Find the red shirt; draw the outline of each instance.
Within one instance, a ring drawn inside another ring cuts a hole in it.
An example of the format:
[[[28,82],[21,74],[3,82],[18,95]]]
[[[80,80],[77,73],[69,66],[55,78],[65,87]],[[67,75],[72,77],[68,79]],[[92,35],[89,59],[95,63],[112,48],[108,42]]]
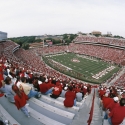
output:
[[[99,93],[101,100],[102,98],[105,93],[105,91],[104,90],[100,90]]]
[[[24,93],[22,91],[22,94],[20,98],[18,95],[14,96],[15,104],[17,107],[19,109],[26,105],[26,101],[28,98],[28,96]]]
[[[24,72],[21,72],[19,75],[21,78],[24,77]]]
[[[45,93],[50,89],[48,85],[45,83],[43,83],[39,85],[40,87],[40,92]]]
[[[106,107],[106,108],[110,110],[110,112],[115,108],[120,106],[119,103],[117,103],[113,101]]]
[[[72,107],[74,104],[74,99],[76,98],[76,94],[72,91],[67,91],[65,95],[64,106],[68,107]]]
[[[103,97],[103,100],[102,98],[104,108],[105,108],[111,103],[114,101],[112,98],[107,97]]]
[[[122,124],[122,122],[125,117],[125,106],[120,106],[115,108],[114,108],[110,114],[109,115],[111,118],[112,124],[115,125],[119,125],[121,122]]]
[[[87,92],[87,89],[83,88],[83,92],[85,96]]]
[[[63,89],[59,86],[55,86],[53,92],[54,95],[60,95],[62,90]]]
[[[80,88],[75,88],[75,93],[76,93],[80,92]]]

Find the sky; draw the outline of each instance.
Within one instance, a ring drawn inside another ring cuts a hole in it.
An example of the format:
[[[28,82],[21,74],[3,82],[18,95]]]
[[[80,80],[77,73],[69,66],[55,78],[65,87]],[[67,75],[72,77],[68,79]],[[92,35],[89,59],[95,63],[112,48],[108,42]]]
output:
[[[79,31],[85,33],[89,33],[93,31],[101,31],[103,35],[110,31],[113,35],[119,35],[125,37],[125,0],[0,0],[0,31],[7,32],[8,34],[8,38],[13,37],[26,36],[30,36],[34,35],[34,36],[47,34],[50,35],[58,35],[66,33],[78,33]]]

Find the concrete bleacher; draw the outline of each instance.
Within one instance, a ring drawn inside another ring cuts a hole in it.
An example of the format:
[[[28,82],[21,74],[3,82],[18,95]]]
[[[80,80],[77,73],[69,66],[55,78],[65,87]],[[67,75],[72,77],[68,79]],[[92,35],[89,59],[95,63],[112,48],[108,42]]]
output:
[[[76,105],[80,107],[84,102],[84,98],[81,102],[76,102]],[[62,102],[66,99],[62,97],[57,97],[59,98],[55,99],[61,102]]]
[[[103,125],[110,125],[108,121],[109,120],[104,120],[103,123]]]
[[[25,125],[36,125],[34,124],[41,125],[72,125],[72,122],[73,120],[74,122],[76,114],[78,117],[78,115],[81,111],[79,113],[76,109],[74,112],[72,108],[66,108],[65,109],[63,105],[62,107],[64,108],[60,108],[57,106],[53,106],[53,102],[49,102],[47,103],[41,100],[35,98],[31,98],[28,102],[29,104],[28,108],[30,112],[30,118],[27,118],[19,109],[19,112],[14,104],[9,102],[6,97],[4,97],[4,96],[0,98],[0,103],[4,110],[6,110],[9,115],[14,119],[16,119],[17,122],[15,123],[18,125],[18,124]],[[85,114],[89,113],[90,110],[86,106],[87,103],[84,103],[81,107],[82,109],[85,108]],[[87,101],[87,102],[91,100],[90,96],[92,95],[88,96],[85,102]],[[6,119],[10,121],[12,120],[7,118],[10,116],[7,116],[4,120]],[[46,96],[48,98],[53,99],[45,95],[43,96]],[[86,121],[88,118],[89,117],[86,117]],[[57,100],[58,102],[60,101],[58,100]],[[90,114],[86,115],[89,116],[89,115]],[[61,103],[63,104],[62,101]],[[78,108],[80,107],[75,107]],[[1,110],[1,106],[0,108]],[[68,110],[69,109],[71,110]],[[24,120],[21,120],[22,119]]]
[[[10,125],[15,125],[13,124],[20,125],[9,113],[5,110],[1,104],[0,105],[0,119],[1,117],[3,121],[8,120]]]
[[[79,107],[74,106],[70,108],[68,108],[64,107],[64,106],[63,102],[59,101],[55,99],[53,99],[44,95],[41,95],[43,96],[39,99],[42,101],[44,101],[55,104],[56,105],[60,106],[66,109],[67,110],[68,110],[72,111],[70,110],[74,111],[78,111],[79,109]]]
[[[64,99],[65,98],[60,97],[56,99],[49,97],[49,95],[42,95],[42,97],[40,99],[32,98],[28,100],[29,105],[28,107],[30,111],[30,118],[27,118],[20,110],[18,111],[15,105],[9,102],[8,101],[4,96],[0,98],[0,103],[1,105],[0,110],[2,109],[1,113],[1,117],[4,116],[3,118],[5,121],[5,119],[9,120],[10,124],[24,125],[85,125],[89,124],[87,123],[89,116],[90,111],[92,103],[93,93],[94,95],[94,89],[92,89],[92,91],[90,95],[89,94],[86,100],[86,96],[81,102],[77,102],[77,106],[74,106],[70,108],[66,108],[63,103]],[[98,106],[100,105],[97,104],[98,99],[96,98],[94,103],[95,103],[94,111],[95,115],[94,113],[95,118],[93,118],[92,124],[95,125],[100,125],[103,123],[98,124],[100,121],[99,116],[100,114]],[[8,48],[11,49],[12,49],[16,46],[12,47],[14,46],[10,47],[9,46],[6,50],[6,55],[9,56],[11,50],[8,50]],[[3,112],[5,112],[4,115],[2,115]],[[98,116],[98,120],[97,118],[96,116]],[[97,120],[98,122],[98,123],[96,122]]]
[[[32,98],[28,101],[31,102],[31,101],[37,105],[39,105],[39,106],[44,108],[45,109],[55,113],[59,115],[67,118],[72,119],[74,118],[75,114],[65,111],[61,109],[57,108],[53,106],[43,102],[37,99],[33,98]]]
[[[57,125],[66,125],[50,118],[45,116],[46,115],[43,115],[35,110],[29,107],[30,112],[31,111],[30,115],[34,118],[41,122],[42,123],[46,125],[52,125],[50,124]]]

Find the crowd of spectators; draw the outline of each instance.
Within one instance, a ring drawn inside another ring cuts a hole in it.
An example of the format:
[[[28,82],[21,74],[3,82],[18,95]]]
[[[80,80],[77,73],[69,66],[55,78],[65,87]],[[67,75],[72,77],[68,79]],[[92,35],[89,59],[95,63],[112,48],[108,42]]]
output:
[[[69,46],[57,46],[47,47],[41,48],[37,48],[33,50],[30,51],[34,52],[36,55],[49,54],[53,54],[61,52],[71,52],[75,53],[88,55],[94,57],[96,57],[109,62],[115,63],[120,65],[124,65],[125,62],[124,57],[125,59],[125,54],[124,50],[120,49],[107,47],[101,46],[90,45],[84,44],[80,43],[82,44],[74,44],[76,43],[72,44],[74,43],[70,44]],[[105,37],[104,40],[106,39]],[[124,44],[124,41],[123,42]]]
[[[114,86],[107,87],[105,86],[100,85],[98,89],[100,90],[98,90],[101,102],[100,104],[101,104],[103,111],[105,111],[104,119],[108,119],[109,124],[112,125],[117,125],[121,124],[125,117],[125,88],[119,88],[119,87],[114,85]]]
[[[125,87],[125,73],[122,75],[121,75],[119,79],[118,78],[114,84],[116,85]]]
[[[27,100],[33,97],[39,98],[41,94],[45,94],[43,95],[50,94],[51,99],[52,98],[57,98],[60,96],[66,99],[64,101],[64,106],[69,107],[76,106],[76,101],[81,101],[88,92],[88,95],[91,91],[91,85],[72,79],[54,70],[47,66],[46,65],[40,58],[36,56],[36,53],[31,53],[31,51],[26,51],[22,49],[19,49],[13,53],[13,49],[18,45],[10,41],[8,41],[8,45],[6,41],[4,47],[5,47],[4,51],[0,56],[0,93],[6,93],[5,95],[10,102],[15,104],[26,116],[30,117],[26,105],[27,104]],[[125,109],[124,104],[125,106],[125,89],[112,86],[108,88],[100,85],[99,89],[99,93],[101,101],[102,106],[103,104],[103,109],[106,113],[104,119],[108,118],[110,124],[116,125],[120,124],[123,120],[125,116],[125,112],[123,112]],[[97,46],[81,44],[71,44],[71,46],[65,47],[66,46],[60,47],[56,47],[55,46],[56,50],[52,50],[55,49],[50,47],[44,48],[45,53],[63,51],[67,51],[68,48],[70,52],[80,53],[78,54],[84,54],[96,57],[103,59],[107,61],[113,61],[118,64],[121,63],[125,56],[124,52],[125,51],[112,48]],[[122,84],[124,81],[124,75],[119,79]],[[32,90],[32,87],[27,84],[28,83],[33,84],[33,86],[35,90]],[[116,84],[120,82],[116,81]]]
[[[125,39],[110,38],[105,37],[101,37],[89,36],[84,36],[82,35],[77,37],[72,41],[77,42],[88,42],[97,43],[106,44],[118,46],[122,46],[121,47],[125,46]]]
[[[125,54],[124,50],[123,50],[112,48],[100,46],[89,45],[85,44],[74,44],[74,49],[75,47],[74,51],[69,45],[69,51],[72,52],[80,54],[90,55],[88,56],[96,57],[109,62],[113,62],[117,64],[121,64],[124,60],[125,56]]]
[[[88,95],[91,91],[91,85],[87,84],[78,83],[74,81],[61,79],[58,78],[58,79],[53,76],[48,76],[45,74],[35,74],[30,70],[26,70],[26,69],[22,67],[18,67],[18,66],[8,61],[5,57],[1,57],[0,60],[0,93],[5,93],[5,95],[9,102],[13,103],[16,105],[17,109],[19,109],[28,117],[30,117],[27,107],[27,100],[31,98],[32,97],[40,98],[42,93],[43,94],[45,95],[52,94],[49,96],[56,99],[60,96],[65,98],[64,102],[64,106],[69,107],[76,106],[76,101],[82,101],[83,98],[86,93],[88,93]],[[32,84],[33,85],[33,89],[32,87],[28,84]]]
[[[49,46],[51,47],[37,48],[33,49],[33,51],[39,55],[46,54],[50,54],[61,53],[67,51],[67,47],[69,46]],[[32,50],[31,49],[31,51],[32,51]]]

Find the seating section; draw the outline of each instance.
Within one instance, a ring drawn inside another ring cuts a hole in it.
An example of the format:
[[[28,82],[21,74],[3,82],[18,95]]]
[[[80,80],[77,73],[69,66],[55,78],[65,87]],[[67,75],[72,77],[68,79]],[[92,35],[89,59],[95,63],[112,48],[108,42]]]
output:
[[[64,124],[49,118],[45,116],[40,113],[39,113],[33,109],[32,110],[29,106],[29,110],[31,111],[31,116],[36,119],[42,123],[46,125],[54,124],[55,125],[66,125]]]
[[[39,100],[34,98],[33,98],[28,101],[35,103],[36,105],[40,105],[39,106],[44,108],[45,109],[55,113],[62,116],[67,118],[72,119],[74,118],[75,114],[62,110],[50,105]]]
[[[72,41],[77,42],[87,42],[96,43],[107,44],[111,45],[120,46],[122,47],[125,46],[125,40],[124,39],[110,38],[102,37],[88,36],[81,36],[83,35],[77,37]]]
[[[70,52],[74,52],[76,53],[88,55],[94,57],[96,57],[109,62],[110,61],[112,61],[112,63],[122,64],[123,60],[124,60],[125,56],[124,50],[117,49],[108,47],[98,46],[83,44],[76,44],[74,45],[75,49],[76,50],[69,49]],[[69,48],[71,48],[70,46]]]
[[[123,87],[125,87],[125,83],[124,85],[125,81],[125,72],[122,76],[121,75],[119,79],[117,79],[117,81],[113,84]]]
[[[125,54],[124,50],[120,49],[113,48],[101,46],[97,46],[90,44],[84,44],[85,42],[96,43],[119,46],[125,46],[125,40],[120,39],[104,38],[100,38],[84,36],[79,36],[74,39],[74,43],[71,44],[67,46],[56,46],[40,48],[36,48],[32,50],[23,50],[21,47],[19,50],[19,45],[11,41],[4,42],[2,46],[0,46],[0,49],[3,50],[3,54],[0,58],[1,59],[8,59],[10,63],[14,66],[16,66],[24,68],[25,70],[29,70],[33,73],[38,73],[39,76],[41,73],[47,76],[61,79],[66,80],[72,81],[73,83],[74,79],[77,85],[78,81],[80,81],[73,78],[71,78],[49,67],[43,62],[39,56],[39,55],[46,54],[52,54],[66,52],[70,52],[87,55],[101,59],[109,62],[114,63],[121,65],[123,64],[125,56]],[[27,121],[24,117],[24,121],[22,121],[13,114],[11,115],[12,111],[17,110],[15,106],[13,104],[9,103],[5,97],[1,97],[0,100],[0,116],[4,120],[8,120],[10,124],[14,125],[15,124],[19,125],[23,123],[25,121],[26,124],[35,124],[32,122],[36,122],[39,124],[38,125],[42,124],[49,125],[51,124],[56,125],[63,125],[67,124],[76,125],[76,123],[79,119],[79,123],[83,124],[87,124],[87,120],[94,125],[94,124],[98,125],[96,121],[102,121],[101,117],[98,115],[102,114],[100,112],[99,105],[96,104],[97,100],[97,96],[96,98],[94,94],[93,84],[92,86],[92,93],[89,95],[84,97],[82,101],[80,102],[76,102],[76,106],[74,106],[70,108],[65,107],[63,103],[64,99],[65,98],[59,97],[56,99],[50,98],[50,94],[46,95],[42,95],[40,99],[33,98],[29,99],[28,104],[29,102],[29,107],[31,119],[29,118]],[[123,74],[115,83],[115,85],[119,85],[120,86],[125,87],[124,80],[125,74]],[[23,119],[23,116],[20,111],[18,112],[16,111],[16,115],[21,116]],[[104,119],[103,125],[108,125],[108,121]],[[5,110],[6,109],[7,109],[7,103],[13,109]],[[84,82],[80,83],[84,85],[88,85]],[[80,117],[84,117],[83,119]],[[120,125],[124,124],[124,122]],[[82,42],[79,44],[77,43]]]
[[[5,110],[1,104],[0,105],[0,116],[4,121],[7,120],[8,120],[11,125],[20,125],[9,113]]]

